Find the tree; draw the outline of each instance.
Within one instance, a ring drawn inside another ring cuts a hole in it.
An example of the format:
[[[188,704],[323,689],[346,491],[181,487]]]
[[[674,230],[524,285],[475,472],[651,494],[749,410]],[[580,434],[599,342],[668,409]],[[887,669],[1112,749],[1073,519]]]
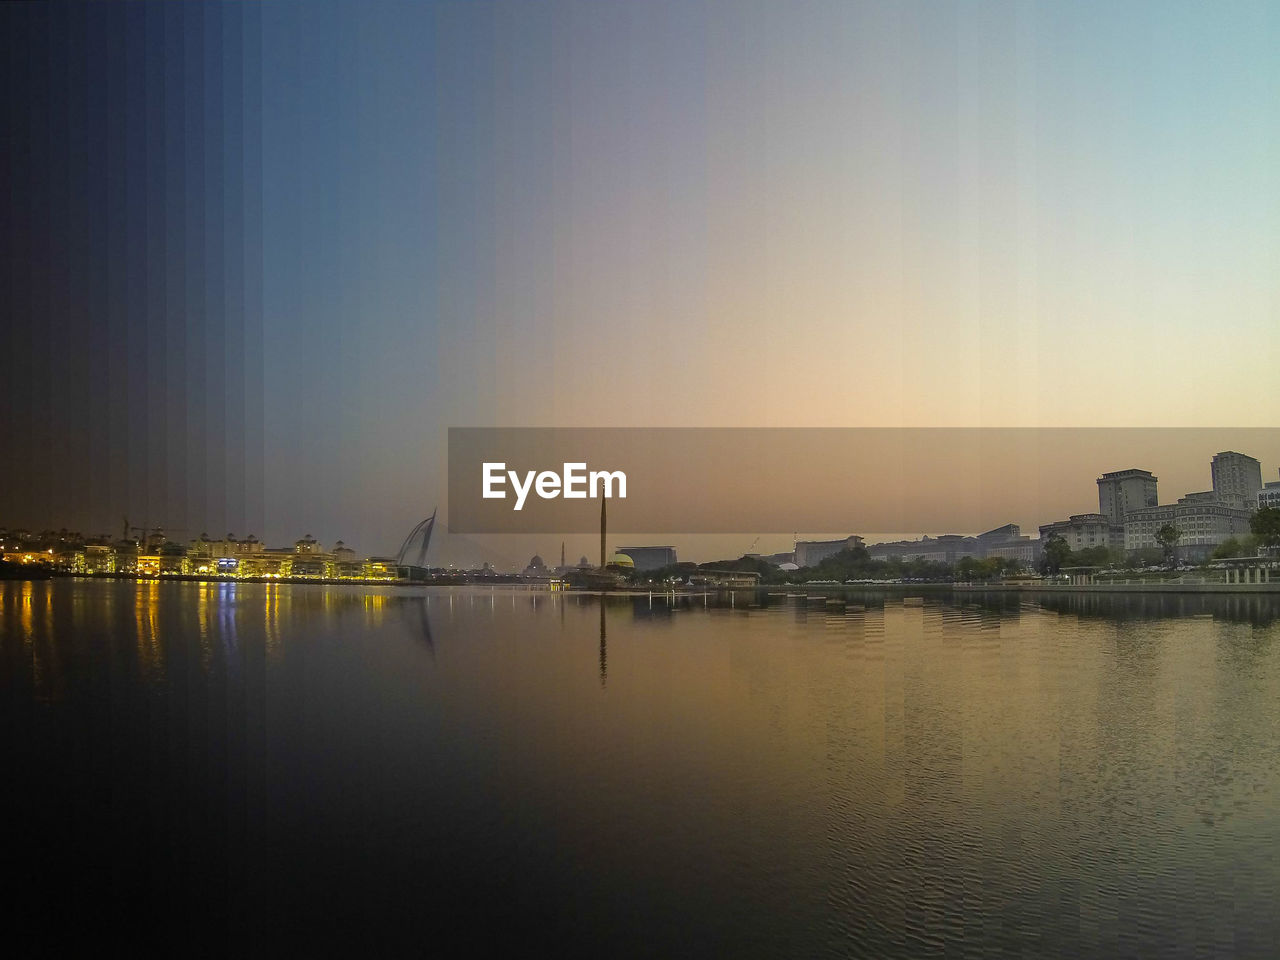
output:
[[[1157,530],[1155,537],[1156,541],[1164,551],[1166,562],[1172,567],[1175,554],[1176,546],[1182,535],[1180,530],[1170,523],[1166,523]]]
[[[1234,537],[1229,537],[1217,546],[1212,553],[1213,559],[1220,559],[1241,556],[1242,548],[1240,542]]]
[[[1250,519],[1250,527],[1259,544],[1269,550],[1273,550],[1280,545],[1280,508],[1274,507],[1263,507],[1256,511]]]
[[[1057,573],[1061,567],[1069,558],[1071,554],[1070,546],[1065,539],[1057,535],[1053,535],[1044,543],[1042,565],[1044,572],[1049,573]]]

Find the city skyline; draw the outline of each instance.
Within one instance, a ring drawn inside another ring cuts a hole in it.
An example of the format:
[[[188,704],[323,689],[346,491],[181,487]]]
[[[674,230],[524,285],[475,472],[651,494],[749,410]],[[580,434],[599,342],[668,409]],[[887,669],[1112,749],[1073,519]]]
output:
[[[869,547],[891,547],[959,539],[977,544],[997,533],[999,544],[1023,559],[1034,556],[1049,536],[1064,536],[1074,549],[1105,545],[1122,552],[1154,546],[1153,534],[1163,523],[1176,521],[1188,550],[1215,546],[1232,537],[1248,535],[1248,513],[1272,503],[1280,481],[1266,481],[1260,460],[1238,451],[1222,450],[1207,460],[1211,490],[1183,489],[1161,498],[1158,491],[1159,476],[1146,469],[1131,467],[1103,472],[1096,478],[1097,510],[1085,509],[1058,520],[1040,519],[1027,526],[1039,536],[1002,531],[1023,526],[1016,520],[988,530],[942,529],[893,533],[879,531],[857,534],[806,531],[793,533],[789,544],[800,567],[813,565],[800,559],[801,544],[817,548],[816,557],[826,556],[855,540]],[[37,529],[0,527],[0,549],[18,530],[34,539],[46,533],[65,533],[73,540],[101,545],[135,541],[138,545],[172,543],[204,555],[210,544],[223,543],[226,556],[239,555],[247,543],[255,555],[264,551],[273,555],[326,550],[309,532],[290,544],[272,546],[252,533],[170,537],[161,525],[130,526],[126,518],[121,536],[44,526]],[[494,539],[504,543],[521,542],[536,560],[544,552],[540,544],[560,536],[560,554],[575,554],[587,540],[583,534],[516,534],[504,537],[480,536],[479,541],[452,533],[442,519],[437,531],[435,514],[412,531],[417,534],[426,523],[433,527],[435,551],[428,559],[428,566],[477,570],[483,566],[515,572],[531,564],[492,546]],[[780,557],[788,552],[778,535],[756,534],[746,549],[705,552],[709,543],[735,544],[746,540],[750,532],[721,537],[672,534],[666,546],[637,546],[640,551],[667,551],[674,557],[684,549],[683,559],[706,562],[744,555]],[[396,557],[395,550],[359,552],[372,562]],[[339,538],[330,554],[358,554],[347,542]],[[1203,516],[1222,514],[1225,507],[1232,519],[1204,524]],[[619,544],[632,536],[631,531],[609,531]],[[582,556],[590,556],[596,540],[594,532]],[[609,551],[627,552],[623,546],[613,545]]]

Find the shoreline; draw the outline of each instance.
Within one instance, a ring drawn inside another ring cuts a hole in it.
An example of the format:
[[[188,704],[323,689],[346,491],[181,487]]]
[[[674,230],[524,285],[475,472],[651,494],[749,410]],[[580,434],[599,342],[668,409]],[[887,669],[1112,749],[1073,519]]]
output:
[[[852,591],[913,594],[946,592],[973,593],[1076,594],[1200,594],[1255,595],[1280,594],[1280,580],[1262,583],[1176,582],[1064,584],[1028,583],[955,583],[933,582],[928,583],[766,584],[755,586],[700,586],[697,590],[655,588],[647,586],[615,588],[604,592],[617,595],[660,595],[697,596],[726,593],[788,593],[816,595],[848,593]],[[137,583],[183,582],[227,585],[242,584],[307,585],[398,588],[419,587],[483,587],[583,595],[600,595],[600,590],[566,587],[554,588],[547,582],[442,580],[433,582],[320,578],[283,578],[261,577],[224,578],[188,574],[156,577],[127,574],[76,574],[53,571],[28,577],[8,576],[4,580],[16,582],[47,582],[53,580],[131,581]]]

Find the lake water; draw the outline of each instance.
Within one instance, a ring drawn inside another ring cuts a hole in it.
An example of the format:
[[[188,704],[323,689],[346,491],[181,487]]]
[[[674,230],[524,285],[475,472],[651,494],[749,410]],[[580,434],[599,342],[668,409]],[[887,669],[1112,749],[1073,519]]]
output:
[[[864,610],[742,592],[731,598],[608,597],[493,591],[55,580],[0,584],[0,651],[7,872],[22,892],[6,901],[12,935],[34,949],[87,927],[108,943],[296,955],[314,950],[456,956],[507,945],[604,956],[1275,956],[1280,918],[1280,602],[1265,597],[929,596],[919,608],[882,594],[850,595]]]

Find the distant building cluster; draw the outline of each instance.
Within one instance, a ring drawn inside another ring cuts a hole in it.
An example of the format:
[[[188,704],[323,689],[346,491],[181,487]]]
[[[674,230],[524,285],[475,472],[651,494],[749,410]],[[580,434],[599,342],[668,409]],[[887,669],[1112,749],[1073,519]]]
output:
[[[391,581],[407,579],[412,573],[389,557],[360,558],[340,540],[329,550],[308,534],[289,547],[271,548],[254,536],[211,538],[206,534],[186,542],[170,540],[161,530],[138,531],[139,535],[113,539],[108,536],[86,537],[68,530],[38,532],[0,529],[0,555],[10,563],[44,565],[66,573],[152,577],[209,576],[226,578]]]
[[[998,557],[1030,564],[1038,558],[1038,542],[1022,534],[1018,525],[1010,523],[976,536],[949,534],[936,537],[925,536],[916,540],[903,540],[866,545],[863,537],[857,535],[826,541],[796,541],[793,552],[764,555],[752,555],[784,570],[796,570],[817,565],[826,559],[843,551],[865,546],[870,559],[953,563],[965,557],[977,558]]]
[[[872,559],[935,562],[952,564],[964,558],[982,559],[994,557],[1031,564],[1038,558],[1037,542],[1022,534],[1019,525],[1010,523],[975,536],[947,534],[936,537],[925,536],[917,540],[894,541],[870,545],[868,552]]]
[[[866,545],[869,557],[880,560],[922,561],[953,564],[963,559],[1000,558],[1033,567],[1041,558],[1045,541],[1060,536],[1074,552],[1100,547],[1127,552],[1158,547],[1157,534],[1167,523],[1179,530],[1178,550],[1185,558],[1202,559],[1227,540],[1250,534],[1250,518],[1258,507],[1280,507],[1280,481],[1262,483],[1260,461],[1232,450],[1216,454],[1211,461],[1211,490],[1187,494],[1171,504],[1159,504],[1157,477],[1147,470],[1132,468],[1105,473],[1097,479],[1098,512],[1075,515],[1039,526],[1038,537],[1023,535],[1018,525],[1010,523],[975,536],[948,534]],[[864,544],[861,536],[825,541],[797,541],[793,552],[758,557],[783,569],[811,568],[835,553]]]
[[[1212,490],[1188,493],[1170,504],[1159,504],[1156,478],[1150,471],[1134,468],[1105,473],[1097,479],[1099,513],[1074,515],[1039,527],[1041,542],[1055,536],[1062,537],[1074,551],[1100,546],[1130,552],[1159,547],[1157,535],[1167,524],[1179,531],[1178,551],[1188,559],[1203,559],[1226,540],[1250,534],[1250,517],[1260,506],[1280,506],[1280,482],[1263,483],[1259,460],[1231,450],[1214,454],[1210,466]]]

